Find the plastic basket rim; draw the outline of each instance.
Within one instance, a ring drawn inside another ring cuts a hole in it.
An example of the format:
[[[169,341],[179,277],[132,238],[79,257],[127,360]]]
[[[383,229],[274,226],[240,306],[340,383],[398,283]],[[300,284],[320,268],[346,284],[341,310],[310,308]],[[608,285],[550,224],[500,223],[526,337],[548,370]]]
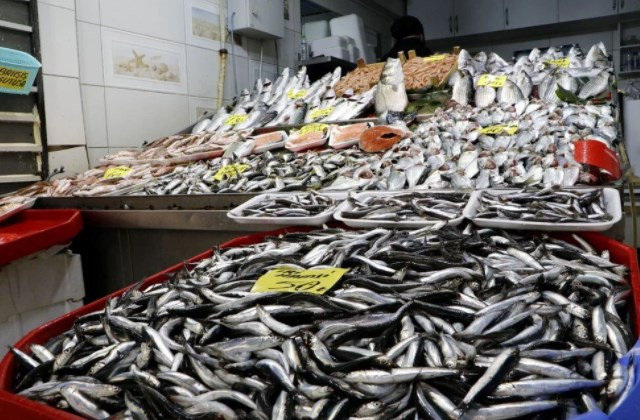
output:
[[[13,49],[2,47],[0,47],[0,64],[26,67],[30,70],[36,70],[40,68],[41,64],[36,58],[29,54],[25,52]]]

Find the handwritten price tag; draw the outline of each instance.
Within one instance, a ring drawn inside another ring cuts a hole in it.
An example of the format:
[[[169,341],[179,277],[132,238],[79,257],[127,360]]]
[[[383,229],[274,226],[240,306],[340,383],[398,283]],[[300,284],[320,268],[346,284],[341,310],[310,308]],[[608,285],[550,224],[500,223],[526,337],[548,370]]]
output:
[[[434,55],[423,58],[423,61],[428,62],[433,62],[440,61],[444,60],[447,56],[447,54],[438,54]]]
[[[118,167],[113,167],[106,170],[103,176],[103,179],[117,178],[124,177],[133,171],[133,169],[125,166],[116,166]]]
[[[244,114],[234,114],[227,118],[224,123],[226,125],[235,125],[244,122],[248,117],[248,115]]]
[[[496,125],[485,127],[481,129],[481,134],[494,135],[505,133],[509,135],[514,135],[518,130],[518,125],[512,125],[508,126],[506,125]]]
[[[569,58],[563,58],[561,59],[557,59],[547,60],[544,62],[546,65],[563,68],[568,68],[570,64],[570,62]]]
[[[310,115],[312,120],[313,119],[324,118],[331,114],[332,111],[333,113],[334,107],[328,107],[326,108],[321,108],[323,109],[318,108],[311,111]]]
[[[484,74],[479,77],[477,85],[479,86],[502,87],[507,79],[507,75],[494,75]]]
[[[221,181],[225,179],[230,178],[237,176],[251,167],[245,164],[229,164],[231,165],[226,165],[219,169],[216,173],[213,178],[217,181]]]
[[[292,89],[287,92],[288,99],[301,99],[305,97],[307,93],[307,89],[303,89],[297,90]]]
[[[321,132],[325,131],[328,127],[328,125],[327,124],[317,123],[313,123],[303,126],[298,132],[299,135],[303,135],[312,132]]]
[[[296,292],[303,292],[322,295],[332,288],[337,282],[349,269],[335,268],[300,270],[292,267],[281,267],[269,271],[260,277],[251,290],[251,292],[265,292],[274,291],[295,293]]]

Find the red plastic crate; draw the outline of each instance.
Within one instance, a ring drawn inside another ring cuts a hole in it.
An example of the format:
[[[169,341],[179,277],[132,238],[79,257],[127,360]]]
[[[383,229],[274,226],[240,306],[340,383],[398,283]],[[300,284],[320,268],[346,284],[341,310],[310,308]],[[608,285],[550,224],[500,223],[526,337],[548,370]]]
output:
[[[80,419],[80,417],[14,394],[12,392],[15,365],[16,361],[12,353],[7,353],[0,363],[0,409],[2,413],[2,419],[32,419],[37,420]],[[79,316],[102,309],[107,299],[120,295],[129,288],[126,287],[56,319],[30,332],[14,346],[20,350],[27,351],[30,344],[36,343],[41,344],[53,337],[69,329]],[[627,265],[630,270],[630,278],[633,302],[640,302],[640,272],[635,250],[630,247],[598,233],[584,233],[580,235],[599,251],[606,249],[610,251],[612,261]],[[221,245],[220,248],[238,247],[258,243],[267,237],[287,233],[312,231],[313,227],[295,227],[282,229],[235,238]],[[146,279],[142,287],[164,281],[167,274],[180,270],[184,265],[179,263]],[[187,262],[195,262],[212,256],[213,251],[209,250],[193,257]],[[632,308],[636,335],[639,335],[640,320],[634,304]],[[553,236],[572,242],[571,235],[558,234]]]
[[[0,265],[2,265],[53,246],[68,243],[82,230],[83,226],[81,212],[76,210],[59,209],[61,210],[25,210],[5,221],[0,224]]]

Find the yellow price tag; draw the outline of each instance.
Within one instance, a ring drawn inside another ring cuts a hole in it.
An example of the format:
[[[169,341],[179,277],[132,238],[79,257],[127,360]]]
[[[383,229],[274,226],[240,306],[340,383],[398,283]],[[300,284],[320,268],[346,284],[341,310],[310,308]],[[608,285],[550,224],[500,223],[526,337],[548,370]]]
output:
[[[243,122],[248,118],[248,114],[234,114],[227,118],[224,123],[226,125],[235,125]]]
[[[570,64],[570,62],[569,58],[561,58],[563,59],[558,59],[546,60],[544,63],[551,66],[563,68],[568,68]]]
[[[123,177],[127,175],[133,171],[133,169],[125,166],[116,166],[118,167],[113,167],[106,170],[103,176],[103,179],[118,178]]]
[[[251,167],[245,164],[229,164],[231,165],[226,165],[219,169],[216,173],[213,178],[217,181],[221,181],[225,179],[230,178],[237,176]]]
[[[438,54],[434,55],[423,58],[423,61],[428,62],[433,62],[440,61],[444,60],[447,56],[447,54]]]
[[[477,85],[479,86],[502,87],[507,79],[507,75],[496,75],[484,74],[479,77]]]
[[[5,88],[16,90],[20,90],[24,88],[26,84],[28,78],[29,72],[27,71],[17,69],[3,66],[0,66],[0,87]]]
[[[291,267],[281,267],[269,271],[260,277],[254,285],[250,292],[270,292],[274,291],[295,293],[296,292],[302,292],[322,295],[332,288],[337,282],[349,270],[341,268],[332,268],[301,270]]]
[[[311,119],[325,118],[333,112],[334,108],[335,107],[328,107],[326,108],[321,108],[323,109],[318,108],[311,111],[310,115]]]
[[[312,132],[324,131],[328,128],[328,124],[318,123],[313,123],[304,126],[297,132],[299,135],[303,135]]]
[[[518,130],[518,125],[494,125],[492,126],[485,127],[480,130],[481,134],[494,135],[505,133],[509,135],[514,135]]]
[[[307,89],[303,89],[297,90],[292,89],[287,92],[288,99],[301,99],[305,97],[307,93]]]

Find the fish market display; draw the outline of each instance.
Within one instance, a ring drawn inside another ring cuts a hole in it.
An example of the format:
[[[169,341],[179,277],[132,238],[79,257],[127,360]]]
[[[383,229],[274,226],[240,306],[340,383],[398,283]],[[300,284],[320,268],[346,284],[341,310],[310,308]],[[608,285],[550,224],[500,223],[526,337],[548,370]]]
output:
[[[403,66],[403,70],[406,89],[410,90],[414,90],[441,84],[445,83],[449,75],[457,62],[457,56],[450,54],[440,54],[430,57],[416,57],[406,61]]]
[[[355,124],[345,125],[341,126],[337,125],[332,129],[329,141],[329,146],[335,149],[340,149],[352,146],[359,143],[362,133],[373,125],[369,123],[359,123]]]
[[[25,351],[12,349],[21,366],[14,382],[16,394],[88,417],[179,418],[265,419],[306,418],[328,419],[363,418],[514,418],[542,413],[550,418],[568,418],[596,407],[611,413],[629,393],[636,381],[633,369],[616,363],[633,342],[627,324],[629,286],[625,278],[626,268],[612,262],[579,239],[578,246],[545,237],[511,237],[489,229],[396,231],[383,229],[360,231],[327,230],[290,234],[245,247],[215,250],[212,257],[187,266],[164,282],[146,287],[134,286],[119,297],[107,300],[105,309],[79,317],[68,331]],[[296,268],[344,267],[350,270],[323,294],[267,292],[250,292],[258,277],[275,268],[295,273]]]
[[[0,199],[0,221],[9,214],[17,209],[27,207],[34,202],[34,198],[26,196],[13,195]]]
[[[480,196],[480,206],[475,217],[480,218],[504,219],[553,223],[596,223],[611,220],[612,216],[606,212],[606,205],[602,189],[574,190],[558,190],[550,188],[537,191],[528,191],[524,190],[498,194],[487,191],[483,191]]]
[[[288,137],[287,133],[283,131],[277,131],[268,133],[255,136],[254,153],[261,153],[264,151],[271,150],[275,148],[280,148],[284,146]]]
[[[358,94],[368,91],[378,83],[382,72],[382,66],[375,65],[373,66],[358,67],[344,76],[335,86],[335,91],[338,96],[352,95],[353,93]]]
[[[355,197],[351,196],[347,198],[351,208],[346,211],[342,211],[341,216],[348,219],[377,220],[406,221],[421,221],[425,220],[436,221],[449,221],[461,217],[469,198],[469,194],[438,193],[432,192],[412,192],[404,194],[388,195],[376,195]]]
[[[472,98],[476,106],[483,108],[495,103],[503,105],[512,105],[531,97],[533,88],[537,85],[537,97],[549,104],[558,104],[572,97],[575,102],[596,98],[608,92],[613,71],[605,46],[602,42],[592,46],[585,57],[579,46],[572,46],[565,55],[561,49],[552,47],[543,52],[535,47],[528,55],[520,56],[516,61],[508,62],[495,53],[487,54],[481,51],[472,57],[466,50],[461,50],[457,64],[459,70],[448,81],[453,87],[453,99],[463,105],[467,105]]]
[[[308,193],[285,195],[269,196],[265,199],[260,201],[249,207],[244,207],[238,216],[265,217],[309,217],[324,213],[336,207],[337,203],[335,199],[326,195],[311,192],[313,193]]]
[[[375,95],[375,107],[376,113],[381,120],[390,123],[402,118],[403,113],[408,104],[408,99],[405,88],[402,65],[399,59],[392,58],[388,58],[383,69],[377,88]]]

